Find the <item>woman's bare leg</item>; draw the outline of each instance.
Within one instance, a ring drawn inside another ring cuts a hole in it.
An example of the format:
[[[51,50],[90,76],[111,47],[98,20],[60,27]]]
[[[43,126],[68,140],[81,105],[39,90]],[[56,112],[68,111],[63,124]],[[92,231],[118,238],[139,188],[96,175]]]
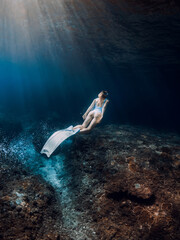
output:
[[[92,114],[88,114],[88,115],[82,125],[83,128],[86,128],[89,123],[90,123],[93,118]]]
[[[77,125],[74,127],[72,128],[75,129],[80,128],[81,129],[87,127],[88,123],[89,124],[93,117],[92,114],[88,114],[88,115],[84,121],[82,125]]]
[[[82,128],[80,131],[80,133],[90,132],[98,123],[98,119],[100,118],[94,117],[93,119],[87,128]]]

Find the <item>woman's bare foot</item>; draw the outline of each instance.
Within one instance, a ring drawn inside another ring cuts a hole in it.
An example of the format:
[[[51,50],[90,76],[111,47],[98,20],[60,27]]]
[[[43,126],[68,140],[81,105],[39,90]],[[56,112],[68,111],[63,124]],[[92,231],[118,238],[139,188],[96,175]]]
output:
[[[82,129],[83,128],[82,125],[75,125],[77,126],[73,127],[73,131],[74,130],[78,128]]]
[[[84,134],[84,133],[88,133],[92,130],[88,128],[83,128],[78,132]]]

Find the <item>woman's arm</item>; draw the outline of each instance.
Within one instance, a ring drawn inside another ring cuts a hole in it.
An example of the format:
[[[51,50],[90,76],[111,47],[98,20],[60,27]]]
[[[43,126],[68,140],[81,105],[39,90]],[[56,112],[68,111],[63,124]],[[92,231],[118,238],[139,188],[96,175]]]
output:
[[[89,107],[86,111],[83,116],[86,116],[94,106],[95,104],[96,99],[95,98]]]

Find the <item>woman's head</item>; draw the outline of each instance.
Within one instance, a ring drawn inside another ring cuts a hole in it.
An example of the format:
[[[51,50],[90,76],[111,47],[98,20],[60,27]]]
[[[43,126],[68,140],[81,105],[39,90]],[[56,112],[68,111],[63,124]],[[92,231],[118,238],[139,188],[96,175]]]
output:
[[[108,93],[109,92],[102,90],[104,91],[101,91],[98,95],[98,97],[102,98],[101,97],[105,99],[106,97],[107,99]]]

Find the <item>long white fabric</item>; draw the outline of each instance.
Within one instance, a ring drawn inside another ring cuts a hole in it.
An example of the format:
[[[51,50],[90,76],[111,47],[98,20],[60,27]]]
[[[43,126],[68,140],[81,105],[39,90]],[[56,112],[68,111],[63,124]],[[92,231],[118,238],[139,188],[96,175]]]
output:
[[[51,155],[61,143],[69,137],[79,132],[80,130],[80,128],[73,130],[73,126],[72,125],[67,128],[62,130],[57,131],[53,134],[50,137],[46,142],[42,149],[40,153],[42,154],[46,154],[48,158],[51,156]]]

